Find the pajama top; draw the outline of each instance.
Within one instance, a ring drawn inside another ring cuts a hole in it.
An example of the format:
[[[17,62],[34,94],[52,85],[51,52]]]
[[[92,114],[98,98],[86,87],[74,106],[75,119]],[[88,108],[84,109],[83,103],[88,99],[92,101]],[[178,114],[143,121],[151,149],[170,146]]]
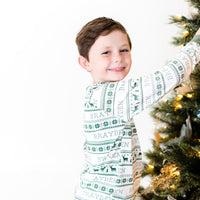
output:
[[[195,36],[192,41],[185,46],[180,52],[178,56],[173,59],[158,71],[149,75],[146,75],[134,80],[132,79],[115,82],[96,83],[88,87],[84,104],[84,131],[85,141],[84,145],[85,163],[85,168],[80,177],[80,182],[75,191],[75,200],[134,200],[140,184],[142,165],[142,155],[139,140],[133,118],[134,116],[155,102],[172,89],[184,80],[184,75],[189,68],[193,68],[200,61],[200,36]]]

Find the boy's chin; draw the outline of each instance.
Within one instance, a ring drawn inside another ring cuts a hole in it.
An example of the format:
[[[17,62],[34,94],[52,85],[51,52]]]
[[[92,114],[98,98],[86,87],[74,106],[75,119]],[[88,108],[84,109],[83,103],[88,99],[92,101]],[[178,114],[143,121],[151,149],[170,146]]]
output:
[[[112,82],[117,82],[122,80],[127,76],[124,75],[122,76],[114,77],[109,81]]]

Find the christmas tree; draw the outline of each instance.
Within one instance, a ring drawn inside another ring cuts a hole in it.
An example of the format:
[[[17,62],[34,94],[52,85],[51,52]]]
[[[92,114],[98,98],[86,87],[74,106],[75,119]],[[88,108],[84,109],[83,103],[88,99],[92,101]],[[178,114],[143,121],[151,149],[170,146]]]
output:
[[[149,161],[149,163],[144,163],[143,177],[150,176],[151,180],[149,187],[145,188],[141,187],[139,191],[141,199],[152,200],[200,200],[200,64],[198,64],[190,76],[190,80],[184,83],[173,91],[166,100],[161,100],[156,104],[151,113],[156,122],[155,133],[155,138],[153,141],[153,149],[145,154]],[[190,4],[190,17],[180,16],[172,16],[170,19],[170,23],[177,24],[182,30],[182,35],[179,37],[173,37],[173,45],[183,46],[187,44],[193,37],[200,25],[200,0],[187,0]]]

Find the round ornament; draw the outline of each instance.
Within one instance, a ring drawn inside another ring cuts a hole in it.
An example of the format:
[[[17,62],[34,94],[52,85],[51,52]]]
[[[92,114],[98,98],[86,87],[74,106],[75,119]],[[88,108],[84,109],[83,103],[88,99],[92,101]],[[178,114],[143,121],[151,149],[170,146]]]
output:
[[[199,119],[200,117],[200,109],[199,109],[196,114]]]

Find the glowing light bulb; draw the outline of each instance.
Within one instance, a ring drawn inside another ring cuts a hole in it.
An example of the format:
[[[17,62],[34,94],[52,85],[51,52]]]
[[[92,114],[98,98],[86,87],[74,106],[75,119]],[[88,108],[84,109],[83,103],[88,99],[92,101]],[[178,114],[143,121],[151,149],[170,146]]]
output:
[[[177,102],[177,103],[174,104],[175,110],[176,111],[178,109],[182,109],[182,105],[181,104]]]
[[[170,186],[171,189],[175,189],[175,185],[174,184]]]
[[[154,169],[154,165],[148,165],[147,168],[148,171],[152,171]]]
[[[181,21],[182,17],[181,15],[178,15],[174,18],[178,21]]]
[[[184,38],[188,36],[189,34],[189,32],[188,31],[184,31],[182,34]]]
[[[172,174],[179,176],[180,174],[180,172],[178,171],[176,171]]]
[[[182,94],[178,94],[175,99],[178,101],[180,101],[183,97],[183,95]]]
[[[182,22],[182,25],[184,28],[188,25],[186,23]]]
[[[187,94],[186,95],[187,98],[192,98],[193,96],[193,94],[189,93]]]

